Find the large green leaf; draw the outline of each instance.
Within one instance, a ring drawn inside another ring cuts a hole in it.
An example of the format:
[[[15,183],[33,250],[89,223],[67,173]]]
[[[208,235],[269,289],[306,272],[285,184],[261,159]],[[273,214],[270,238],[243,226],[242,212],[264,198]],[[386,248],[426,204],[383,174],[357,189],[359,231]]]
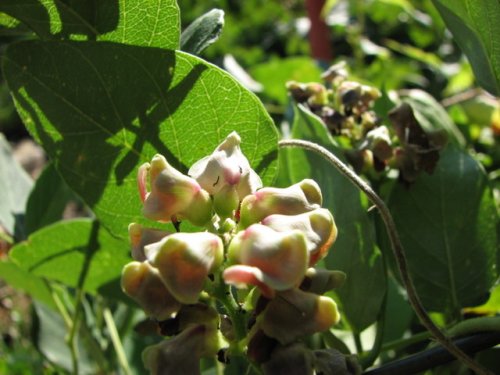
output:
[[[39,277],[35,276],[8,259],[0,260],[0,278],[16,289],[29,293],[31,297],[43,302],[49,306],[55,309],[55,304],[51,295],[51,292],[47,284]]]
[[[112,297],[121,297],[119,283],[122,267],[130,261],[129,246],[127,242],[112,236],[95,221],[88,219],[78,219],[57,223],[40,230],[29,236],[28,240],[16,245],[10,252],[11,259],[22,269],[33,275],[57,281],[75,288],[80,282],[80,277],[84,278],[83,289],[92,293],[99,292]]]
[[[33,184],[32,180],[13,157],[11,148],[2,133],[0,135],[0,222],[10,234],[15,234],[22,238],[22,226],[20,220],[24,215],[26,203]]]
[[[150,0],[146,1],[136,0],[112,0],[108,1],[96,0],[85,1],[79,0],[1,0],[0,5],[0,10],[24,23],[40,37],[44,39],[58,39],[103,40],[135,45],[167,48],[174,49],[178,48],[180,35],[180,17],[176,0]]]
[[[497,278],[496,263],[497,237],[496,232],[497,215],[491,191],[488,185],[487,177],[479,164],[465,152],[450,145],[442,154],[436,169],[432,175],[421,174],[415,184],[407,188],[400,184],[395,184],[389,199],[389,207],[392,213],[408,258],[409,267],[419,295],[428,310],[446,312],[452,315],[458,313],[461,307],[477,305],[486,301],[489,291]]]
[[[354,331],[360,332],[374,322],[378,316],[386,289],[386,281],[381,254],[375,245],[373,224],[368,215],[361,198],[360,191],[356,188],[332,166],[316,154],[297,149],[288,149],[288,165],[293,183],[306,178],[312,178],[320,184],[323,194],[324,206],[330,209],[333,213],[338,230],[338,237],[325,261],[328,268],[342,270],[347,274],[347,279],[343,286],[337,290],[345,314]],[[295,107],[295,113],[292,133],[293,137],[312,141],[325,147],[338,156],[343,159],[340,151],[333,143],[324,125],[319,118],[300,105]]]
[[[135,180],[138,166],[152,158],[155,153],[164,154],[171,164],[185,172],[192,163],[210,153],[231,131],[236,130],[242,138],[242,149],[265,183],[271,182],[276,170],[277,132],[272,121],[257,98],[220,69],[193,56],[181,52],[97,42],[41,42],[33,41],[11,45],[5,55],[3,65],[5,76],[14,96],[19,113],[30,132],[46,149],[69,186],[80,195],[102,221],[115,235],[126,236],[128,223],[141,220],[141,206]]]
[[[468,57],[479,84],[491,93],[500,97],[500,43],[498,43],[498,35],[500,35],[500,5],[498,0],[433,0],[433,2],[443,18],[447,26],[454,36],[457,43]]]

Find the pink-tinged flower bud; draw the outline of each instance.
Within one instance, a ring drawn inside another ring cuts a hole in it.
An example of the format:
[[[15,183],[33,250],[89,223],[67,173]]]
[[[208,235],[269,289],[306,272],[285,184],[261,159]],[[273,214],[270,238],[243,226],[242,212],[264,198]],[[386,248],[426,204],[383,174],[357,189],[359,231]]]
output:
[[[314,210],[320,207],[322,202],[322,196],[321,191],[317,183],[310,179],[305,179],[300,182],[293,185],[287,188],[281,188],[267,187],[259,190],[253,194],[246,197],[241,203],[240,216],[240,227],[245,228],[254,223],[259,222],[266,217],[273,214],[291,215],[295,215]]]
[[[245,230],[238,233],[233,239],[229,246],[228,257],[233,264],[224,271],[223,276],[226,283],[233,284],[239,287],[248,284],[258,286],[264,296],[272,298],[275,290],[282,291],[299,285],[305,274],[309,259],[305,237],[300,231],[278,232],[268,227],[258,224],[254,224]]]
[[[147,315],[160,321],[174,317],[181,307],[181,303],[176,300],[166,288],[160,276],[158,271],[147,262],[139,262],[135,261],[126,265],[122,271],[121,284],[123,291],[137,302],[143,309]]]
[[[236,132],[232,132],[215,150],[212,154],[196,162],[190,169],[188,174],[199,182],[201,186],[212,195],[215,195],[227,185],[235,187],[241,201],[245,196],[254,192],[262,186],[261,178],[251,168],[247,159],[243,154],[240,148],[241,139]]]
[[[131,223],[128,228],[130,241],[132,246],[132,258],[137,261],[142,261],[146,260],[146,257],[144,251],[145,246],[158,241],[171,234],[170,232],[161,230],[148,228],[144,228],[141,224],[135,223]]]
[[[262,224],[280,232],[292,230],[299,230],[305,235],[309,257],[309,266],[313,266],[316,262],[324,257],[335,240],[337,235],[337,229],[332,215],[329,210],[323,208],[319,208],[312,211],[297,215],[282,215],[276,214],[268,216],[261,221]]]
[[[222,263],[223,257],[223,244],[221,239],[212,233],[204,232],[196,233],[175,233],[158,242],[145,247],[145,253],[151,264],[157,268],[167,288],[174,297],[181,302],[187,304],[197,303],[200,293],[203,289],[207,276],[213,272]]]
[[[183,374],[192,375],[201,374],[200,367],[200,358],[214,356],[219,349],[218,343],[218,339],[216,330],[203,324],[199,324],[190,327],[171,339],[163,341],[156,345],[147,347],[142,354],[144,365],[149,370],[152,375]]]
[[[184,218],[196,225],[203,226],[211,219],[212,204],[209,194],[193,179],[183,174],[168,164],[165,158],[160,155],[155,155],[152,160],[151,164],[147,163],[142,165],[139,170],[138,177],[138,182],[140,194],[144,203],[143,212],[144,216],[150,219],[164,222],[168,222],[175,218],[180,220]],[[151,192],[147,193],[146,182],[148,172],[149,172]]]
[[[301,337],[324,331],[328,329],[339,321],[340,317],[336,304],[331,298],[310,293],[297,289],[292,289],[280,293],[273,299],[269,302],[264,311],[258,319],[259,326],[267,336],[274,338],[284,345],[288,344]]]

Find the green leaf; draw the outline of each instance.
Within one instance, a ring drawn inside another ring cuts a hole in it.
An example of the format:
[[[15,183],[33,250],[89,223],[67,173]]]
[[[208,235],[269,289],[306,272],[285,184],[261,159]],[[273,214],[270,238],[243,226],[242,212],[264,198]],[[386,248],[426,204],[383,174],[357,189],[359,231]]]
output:
[[[179,47],[180,23],[179,9],[175,0],[154,0],[146,2],[140,0],[110,1],[92,0],[88,1],[74,0],[63,1],[57,0],[3,0],[0,4],[0,12],[4,12],[22,22],[36,33],[41,39],[57,39],[98,40],[118,42],[127,44],[175,49]]]
[[[22,118],[29,131],[47,151],[66,182],[94,211],[97,217],[116,235],[126,237],[129,222],[142,221],[141,206],[136,184],[136,175],[139,164],[150,161],[155,153],[162,153],[173,166],[185,172],[194,162],[207,155],[232,131],[236,130],[242,138],[242,150],[267,185],[273,180],[277,166],[277,132],[271,119],[257,98],[220,69],[193,56],[180,52],[105,43],[81,42],[60,42],[56,43],[31,41],[11,45],[4,57],[4,72]]]
[[[488,298],[488,292],[497,278],[496,263],[497,237],[496,232],[497,214],[485,172],[475,160],[465,152],[451,145],[444,151],[433,175],[421,174],[414,185],[407,188],[400,184],[395,185],[389,199],[389,207],[394,217],[409,263],[409,268],[419,295],[427,309],[434,311],[442,311],[454,316],[462,307],[479,305]]]
[[[286,86],[286,82],[290,81],[307,82],[319,82],[321,79],[321,70],[311,58],[297,57],[290,57],[292,58],[280,59],[275,58],[269,61],[252,67],[249,72],[254,79],[264,84],[263,95],[272,100],[284,105],[287,103],[288,97]]]
[[[192,22],[181,34],[180,46],[183,51],[197,55],[210,45],[214,43],[219,37],[222,31],[224,24],[224,11],[217,9],[212,9],[212,10],[201,16]]]
[[[453,0],[449,1],[437,0],[432,0],[443,18],[448,28],[454,36],[454,39],[469,59],[475,75],[480,85],[494,95],[500,96],[500,45],[498,42],[498,35],[500,35],[500,8],[498,0]]]
[[[28,240],[16,245],[9,254],[19,267],[35,276],[42,277],[60,282],[71,287],[79,286],[80,278],[84,278],[83,289],[87,292],[93,293],[97,292],[112,297],[122,298],[119,283],[122,267],[130,261],[128,243],[112,236],[95,221],[88,219],[76,219],[78,220],[63,221],[42,229],[29,236]]]
[[[13,157],[11,148],[2,133],[0,136],[0,222],[10,234],[14,234],[17,237],[23,237],[23,229],[21,219],[24,214],[27,199],[33,184],[32,180]]]
[[[453,122],[443,107],[429,94],[421,90],[413,89],[415,90],[407,90],[405,94],[402,98],[403,102],[408,103],[412,108],[416,118],[427,134],[430,134],[442,132],[446,133],[448,141],[456,145],[464,147],[466,142],[464,136]]]
[[[316,154],[293,148],[286,150],[288,155],[288,164],[293,182],[297,182],[305,178],[311,178],[318,182],[322,189],[323,197],[323,206],[331,210],[334,216],[338,231],[338,238],[330,250],[325,262],[328,268],[341,270],[347,274],[347,279],[343,286],[336,291],[340,300],[346,317],[355,332],[360,332],[377,320],[386,290],[386,281],[381,254],[375,244],[373,224],[370,219],[360,195],[360,191],[354,186],[332,166]],[[321,120],[302,106],[294,106],[295,113],[292,134],[293,138],[309,140],[325,147],[343,160],[342,152],[334,144]]]
[[[0,260],[0,278],[13,287],[24,292],[29,293],[31,297],[43,302],[50,307],[55,308],[55,304],[51,295],[49,288],[43,280],[18,266],[17,264],[9,260]]]
[[[69,371],[73,370],[71,356],[66,340],[68,332],[65,324],[61,316],[53,310],[49,309],[42,303],[35,303],[34,306],[38,319],[38,330],[35,337],[37,347],[49,361]],[[83,341],[77,336],[79,374],[88,375],[99,373],[98,369],[91,359],[88,351],[84,345]]]
[[[25,226],[28,235],[43,227],[54,223],[62,219],[64,210],[71,199],[75,199],[74,195],[56,170],[53,164],[49,164],[44,170],[37,180],[28,200],[26,207]]]

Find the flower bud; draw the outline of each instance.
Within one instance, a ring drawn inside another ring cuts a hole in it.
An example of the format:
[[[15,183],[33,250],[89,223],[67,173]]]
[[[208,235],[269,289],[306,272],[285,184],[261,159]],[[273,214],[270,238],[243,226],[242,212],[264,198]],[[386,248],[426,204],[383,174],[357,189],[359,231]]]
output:
[[[152,375],[177,374],[187,374],[191,375],[200,374],[200,357],[209,357],[215,355],[218,349],[218,339],[216,330],[199,323],[190,327],[171,339],[163,341],[156,345],[150,346],[145,349],[142,356],[145,367],[149,370]]]
[[[217,329],[219,322],[219,315],[217,311],[212,307],[202,303],[196,303],[198,304],[183,305],[176,317],[178,321],[179,326],[179,330],[183,331],[190,326],[199,324],[203,324],[214,329]]]
[[[144,216],[150,219],[165,222],[171,221],[173,217],[180,219],[186,218],[194,224],[200,226],[205,224],[211,219],[212,204],[208,193],[202,189],[200,185],[193,179],[183,174],[168,164],[165,158],[160,155],[155,155],[152,160],[151,164],[147,163],[142,165],[139,170],[138,178],[139,190],[144,203],[143,212]],[[151,191],[148,193],[146,187],[146,178],[149,171]]]
[[[366,147],[372,151],[374,156],[383,161],[387,160],[393,156],[392,146],[391,148],[392,143],[390,137],[389,132],[386,126],[380,126],[366,133]]]
[[[229,267],[224,271],[223,276],[226,283],[242,286],[246,284],[256,285],[260,288],[263,295],[270,298],[274,295],[274,290],[285,290],[297,286],[302,280],[306,271],[309,259],[305,237],[301,232],[296,230],[284,232],[278,232],[268,227],[258,224],[254,224],[234,237],[228,248],[228,257],[231,262],[236,264]]]
[[[220,190],[227,186],[235,186],[240,201],[247,195],[252,193],[262,186],[261,178],[251,168],[247,159],[243,154],[240,148],[241,139],[236,132],[232,132],[215,150],[212,154],[196,162],[190,169],[188,174],[195,179],[207,191],[212,195],[216,195]]]
[[[264,375],[312,375],[317,373],[314,370],[314,357],[313,352],[302,343],[294,343],[287,346],[277,346],[272,352],[270,360],[264,363],[262,367]]]
[[[237,209],[239,205],[239,198],[238,193],[235,187],[230,185],[226,185],[214,195],[214,208],[216,213],[222,218],[226,218],[233,217],[234,213]]]
[[[148,245],[152,243],[157,242],[171,233],[167,231],[157,230],[159,229],[144,228],[141,224],[135,223],[131,223],[128,228],[130,241],[132,246],[132,258],[137,261],[143,261],[147,259],[144,252],[144,246]]]
[[[267,187],[259,190],[253,194],[248,196],[242,201],[240,211],[240,227],[244,229],[254,223],[259,222],[266,217],[273,214],[291,215],[295,215],[314,210],[320,207],[322,200],[321,190],[316,182],[310,179],[305,179],[300,182],[293,185],[287,188],[281,188]]]
[[[162,279],[170,293],[179,301],[186,304],[192,304],[197,302],[200,293],[203,289],[206,278],[211,273],[221,264],[223,257],[223,247],[222,240],[217,236],[211,233],[205,232],[200,232],[196,233],[175,233],[158,242],[145,247],[145,252],[148,259],[159,271]]]
[[[126,265],[122,271],[121,284],[123,291],[137,302],[143,309],[147,315],[160,321],[174,317],[181,307],[181,305],[169,292],[165,286],[159,274],[158,270],[153,267],[147,262],[139,262],[135,261]]]
[[[337,235],[337,229],[332,215],[329,210],[323,208],[319,208],[312,211],[297,215],[282,215],[276,214],[268,216],[262,220],[262,224],[280,232],[292,230],[299,230],[305,235],[309,257],[309,266],[313,265],[327,254],[328,250],[335,240]]]
[[[331,298],[310,293],[297,289],[293,289],[280,292],[278,296],[270,301],[261,315],[258,319],[259,327],[263,330],[265,334],[277,340],[283,345],[288,344],[303,336],[327,330],[339,321],[340,317],[336,304]]]

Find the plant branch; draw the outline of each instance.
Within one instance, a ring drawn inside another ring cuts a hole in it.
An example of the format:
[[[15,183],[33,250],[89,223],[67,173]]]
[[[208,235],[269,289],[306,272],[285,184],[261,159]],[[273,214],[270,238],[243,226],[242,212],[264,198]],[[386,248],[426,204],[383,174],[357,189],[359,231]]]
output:
[[[377,368],[366,371],[362,375],[408,375],[420,373],[425,371],[450,362],[455,359],[449,352],[449,351],[441,346],[437,346],[399,360],[388,363]],[[456,346],[469,353],[475,353],[497,345],[500,341],[500,332],[488,332],[486,333],[476,334],[458,339],[454,343]]]
[[[297,147],[316,152],[324,158],[357,187],[362,190],[372,203],[377,207],[379,211],[387,231],[403,284],[407,292],[410,304],[423,325],[433,335],[436,340],[452,354],[477,373],[480,374],[493,374],[489,370],[485,369],[455,345],[451,339],[438,327],[434,323],[429,316],[419,298],[412,280],[409,274],[407,259],[393,219],[389,210],[382,199],[375,193],[371,187],[338,158],[325,148],[312,142],[302,140],[291,139],[279,141],[279,147]]]
[[[114,321],[113,316],[109,308],[105,307],[103,311],[103,316],[110,336],[117,356],[118,361],[125,375],[131,375],[132,373],[130,368],[128,362],[119,334]]]

